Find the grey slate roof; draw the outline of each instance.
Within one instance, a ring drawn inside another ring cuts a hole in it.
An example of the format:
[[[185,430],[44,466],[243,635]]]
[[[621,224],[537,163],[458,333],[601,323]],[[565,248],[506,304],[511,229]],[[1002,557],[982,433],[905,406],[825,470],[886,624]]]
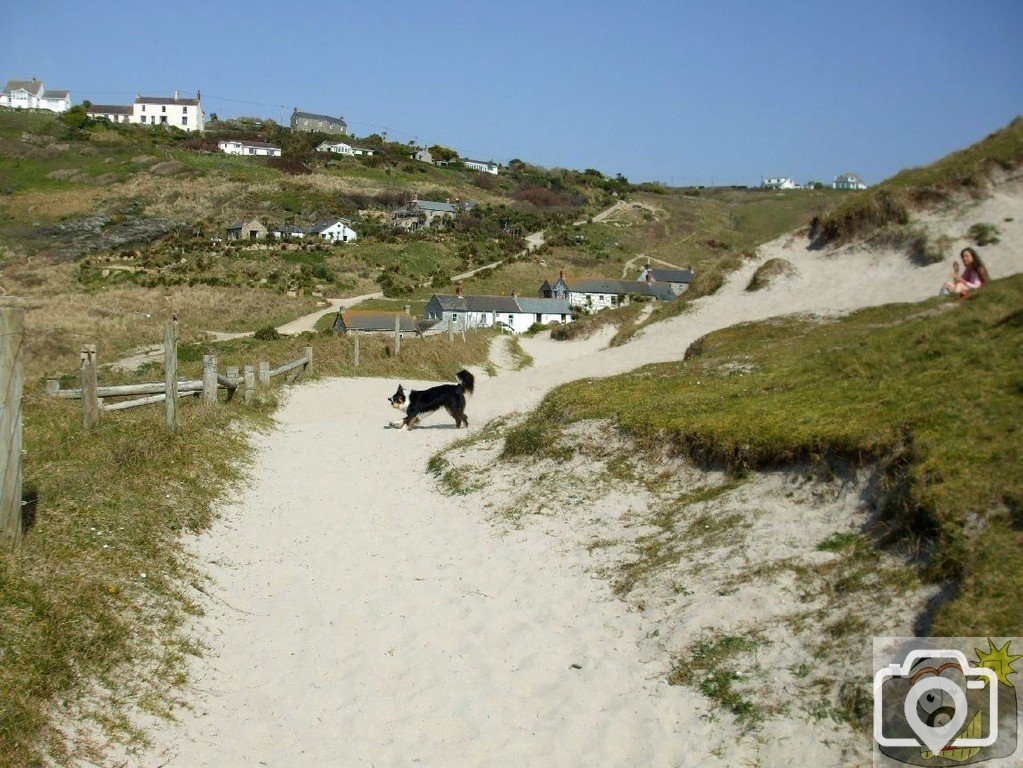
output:
[[[693,272],[687,269],[683,270],[650,269],[649,272],[656,282],[677,283],[683,283],[687,284],[691,283],[694,278]]]
[[[321,120],[347,126],[346,121],[341,117],[335,117],[312,113],[302,112],[297,110],[293,112],[293,117],[304,119]]]
[[[135,104],[155,105],[170,104],[189,106],[198,106],[200,102],[196,99],[167,97],[152,97],[139,95],[135,100]]]
[[[571,310],[568,299],[545,298],[517,297],[515,300],[521,312],[533,314],[570,314]]]
[[[351,330],[370,331],[394,331],[395,317],[399,318],[399,328],[402,333],[412,332],[416,330],[411,316],[401,312],[374,311],[368,310],[346,310],[338,314],[333,325],[335,331]]]
[[[570,292],[581,293],[597,293],[619,295],[627,295],[634,294],[668,300],[674,300],[676,297],[667,284],[651,284],[629,280],[606,278],[562,278],[563,282],[567,285]]]
[[[520,313],[535,314],[569,314],[571,310],[567,299],[559,299],[495,296],[464,296],[435,294],[431,301],[436,298],[442,311],[449,312],[492,312],[516,314]]]
[[[346,219],[336,218],[317,221],[317,222],[305,231],[309,234],[319,234],[340,222],[344,225],[350,227],[350,222]]]
[[[100,105],[94,104],[87,108],[87,114],[118,114],[131,115],[133,112],[133,107],[129,105]]]
[[[64,90],[52,90],[46,89],[40,98],[47,99],[63,99],[68,97],[70,91]]]
[[[43,83],[35,80],[9,80],[6,85],[4,91],[6,93],[10,93],[16,90],[24,90],[37,96],[43,89]]]

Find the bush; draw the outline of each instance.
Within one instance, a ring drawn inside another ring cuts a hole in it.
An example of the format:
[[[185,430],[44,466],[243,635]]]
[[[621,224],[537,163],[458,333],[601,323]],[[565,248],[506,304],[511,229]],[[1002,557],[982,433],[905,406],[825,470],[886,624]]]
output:
[[[983,246],[1000,243],[999,230],[994,224],[978,222],[972,225],[969,229],[967,235],[979,246]]]
[[[271,325],[267,325],[256,330],[253,335],[254,338],[261,341],[274,341],[280,339],[281,336],[275,327]]]

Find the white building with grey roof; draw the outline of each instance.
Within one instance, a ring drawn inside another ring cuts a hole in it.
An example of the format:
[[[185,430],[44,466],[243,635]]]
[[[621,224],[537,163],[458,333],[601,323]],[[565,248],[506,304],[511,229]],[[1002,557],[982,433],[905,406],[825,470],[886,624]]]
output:
[[[131,122],[144,125],[161,125],[172,126],[188,132],[203,132],[206,125],[201,103],[201,94],[198,90],[194,98],[181,98],[176,90],[172,98],[137,95],[133,108]]]
[[[33,78],[29,80],[9,80],[0,94],[0,106],[18,109],[40,109],[60,113],[67,111],[71,107],[69,91],[46,89],[43,82]]]

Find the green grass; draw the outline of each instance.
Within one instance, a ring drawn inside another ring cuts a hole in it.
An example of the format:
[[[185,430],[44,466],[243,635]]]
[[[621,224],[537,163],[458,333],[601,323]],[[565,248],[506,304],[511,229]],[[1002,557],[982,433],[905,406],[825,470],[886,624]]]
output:
[[[183,549],[183,536],[206,530],[214,518],[213,503],[231,493],[251,454],[246,433],[268,425],[280,378],[251,405],[235,400],[210,409],[191,399],[181,401],[179,434],[171,435],[164,429],[162,404],[104,415],[99,427],[87,434],[81,429],[81,402],[44,397],[41,381],[29,381],[25,399],[25,480],[39,488],[37,518],[18,551],[0,551],[0,755],[4,766],[42,766],[45,754],[60,764],[68,761],[67,746],[51,720],[54,707],[90,695],[95,680],[113,691],[115,703],[99,702],[108,726],[124,738],[131,729],[120,708],[134,704],[159,715],[167,711],[167,690],[184,683],[186,657],[197,652],[183,629],[186,619],[200,610],[188,597],[188,587],[200,578]],[[352,366],[353,340],[312,334],[273,341],[243,339],[214,344],[181,346],[179,373],[186,378],[198,378],[202,353],[217,353],[219,368],[268,361],[273,367],[302,356],[305,345],[314,346],[313,375],[359,375],[450,380],[459,368],[486,360],[493,333],[470,333],[452,346],[446,339],[404,339],[397,359],[386,337],[361,338],[361,365]],[[101,373],[101,384],[160,379],[158,365],[134,375]],[[468,492],[475,480],[454,474],[448,480],[453,492]],[[69,373],[64,386],[74,386],[75,377]]]
[[[856,237],[869,236],[874,230],[889,225],[905,225],[913,210],[947,201],[958,195],[968,194],[979,196],[989,187],[991,171],[1015,169],[1023,162],[1023,118],[1017,117],[1008,125],[969,147],[951,154],[927,166],[904,170],[880,184],[865,191],[850,193],[843,203],[821,219],[818,233],[826,242],[841,243]]]
[[[763,702],[738,690],[736,684],[741,684],[751,677],[750,673],[758,669],[755,657],[756,650],[764,641],[758,636],[721,635],[699,641],[691,646],[686,654],[677,659],[667,681],[673,685],[689,685],[696,688],[710,699],[733,714],[738,725],[745,731],[755,727],[764,719],[765,713]]]
[[[573,383],[552,391],[524,425],[507,433],[504,452],[508,457],[544,448],[547,431],[581,419],[610,419],[642,445],[661,449],[665,444],[700,462],[725,465],[735,472],[802,461],[825,462],[835,459],[880,463],[884,470],[879,527],[928,553],[930,577],[955,581],[957,594],[936,612],[929,628],[938,635],[1012,634],[1023,629],[1023,611],[1015,597],[1023,564],[1023,533],[1019,511],[1023,506],[1023,439],[1023,276],[994,282],[970,301],[955,303],[937,299],[918,305],[893,305],[865,310],[831,323],[784,319],[727,329],[703,338],[688,361],[650,366],[622,376]],[[748,373],[734,376],[728,364],[742,360]]]

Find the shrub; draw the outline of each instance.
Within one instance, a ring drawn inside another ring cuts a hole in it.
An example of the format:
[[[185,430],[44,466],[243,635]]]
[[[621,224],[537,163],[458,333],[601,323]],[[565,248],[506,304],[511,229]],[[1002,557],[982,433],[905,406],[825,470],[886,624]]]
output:
[[[261,341],[274,341],[282,338],[275,327],[271,325],[267,325],[256,330],[253,335],[254,338]]]
[[[993,244],[997,244],[1000,240],[998,236],[1000,234],[998,229],[994,224],[978,222],[972,225],[969,229],[967,235],[979,246],[984,246]]]

